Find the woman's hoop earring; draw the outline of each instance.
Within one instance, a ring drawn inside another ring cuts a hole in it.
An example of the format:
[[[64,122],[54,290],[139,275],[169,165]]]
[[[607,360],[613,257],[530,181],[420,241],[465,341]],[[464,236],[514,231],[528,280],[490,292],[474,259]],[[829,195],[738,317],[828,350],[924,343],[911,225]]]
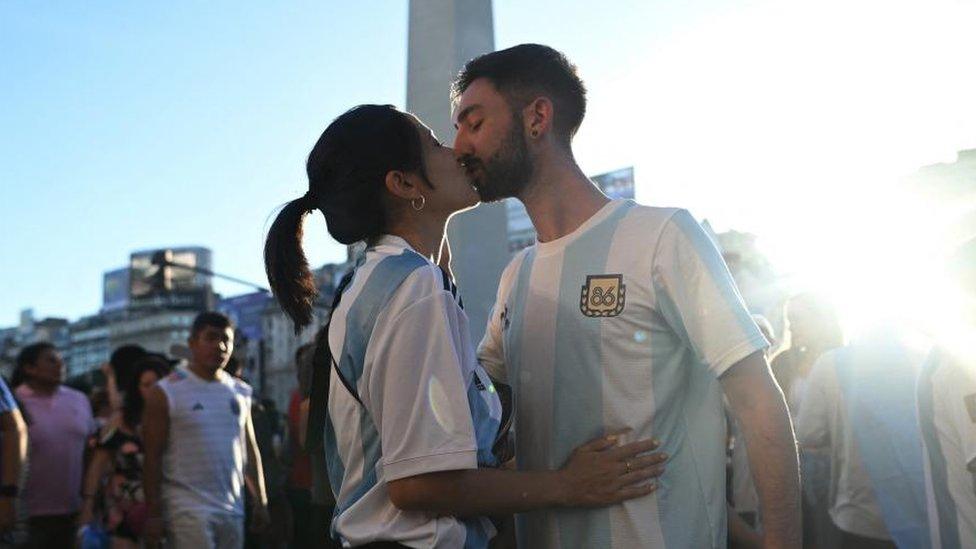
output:
[[[425,207],[426,201],[425,197],[421,194],[419,197],[420,202],[418,207],[416,198],[411,201],[411,205],[414,210],[419,211]]]

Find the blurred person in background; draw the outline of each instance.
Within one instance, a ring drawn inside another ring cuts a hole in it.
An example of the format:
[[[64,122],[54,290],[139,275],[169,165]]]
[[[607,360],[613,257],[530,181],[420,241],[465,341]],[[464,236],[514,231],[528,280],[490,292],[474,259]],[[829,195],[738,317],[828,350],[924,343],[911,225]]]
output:
[[[308,397],[309,385],[314,349],[314,343],[302,345],[295,353],[295,362],[297,386],[290,396],[286,419],[287,429],[285,444],[285,462],[288,474],[287,479],[287,495],[291,506],[294,526],[293,545],[296,549],[305,549],[317,546],[312,543],[313,538],[333,545],[335,543],[327,536],[327,528],[320,529],[321,537],[312,538],[312,497],[313,475],[310,454],[304,447],[304,431],[306,423],[302,409],[302,404]],[[331,517],[331,511],[334,506],[334,499],[326,510],[316,514],[316,521],[327,524]],[[327,483],[327,474],[323,462],[320,475]],[[331,489],[327,495],[331,499]],[[325,450],[317,449],[321,454]]]
[[[16,401],[3,379],[0,377],[0,543],[8,541],[7,537],[13,530],[17,522],[16,499],[20,492],[21,476],[27,459],[28,432],[27,427]]]
[[[82,508],[78,522],[82,527],[98,522],[111,538],[111,546],[115,549],[133,549],[141,546],[147,512],[142,484],[144,450],[142,438],[142,422],[146,396],[154,385],[168,373],[169,363],[159,355],[146,354],[131,367],[131,375],[125,376],[130,385],[122,388],[124,397],[121,413],[102,429],[85,477]]]
[[[176,548],[239,549],[244,545],[244,492],[246,483],[256,491],[251,512],[253,528],[261,530],[269,524],[267,501],[260,458],[251,417],[252,389],[223,370],[233,353],[234,335],[232,322],[221,313],[205,312],[198,315],[193,322],[188,342],[191,358],[188,366],[179,368],[152,387],[147,395],[142,427],[145,452],[143,486],[148,512],[145,534],[146,545],[152,549],[158,547],[165,533],[169,543]]]
[[[66,366],[56,348],[51,343],[35,343],[24,348],[18,355],[14,377],[23,382],[15,388],[14,393],[22,405],[28,423],[29,439],[29,470],[23,496],[27,507],[30,547],[59,549],[72,546],[74,542],[76,519],[81,506],[81,489],[87,443],[96,428],[89,400],[83,393],[63,385]]]
[[[933,349],[925,362],[919,381],[917,399],[925,451],[927,504],[930,532],[929,540],[933,549],[967,548],[976,546],[976,336],[976,266],[976,238],[961,246],[954,256],[951,267],[962,293],[963,315],[960,341],[949,340]]]
[[[789,298],[784,306],[784,321],[783,346],[773,354],[771,361],[772,371],[785,395],[794,423],[805,393],[808,378],[815,362],[824,352],[844,346],[844,335],[838,315],[829,301],[813,293],[800,293]],[[799,452],[802,488],[803,522],[803,545],[811,549],[833,549],[839,542],[838,533],[829,515],[830,456],[825,450],[800,447]]]
[[[251,415],[257,446],[260,454],[268,502],[268,511],[271,521],[270,530],[258,533],[249,528],[253,519],[249,511],[252,507],[255,491],[252,486],[247,486],[245,510],[245,548],[269,547],[273,549],[287,547],[291,543],[293,526],[291,508],[285,490],[286,477],[284,467],[276,451],[274,440],[278,415],[272,401],[253,398],[251,406]],[[227,372],[245,382],[249,382],[244,376],[244,362],[232,356],[225,368]]]
[[[106,391],[113,410],[116,416],[120,415],[124,402],[124,393],[127,387],[133,386],[133,377],[136,364],[149,354],[143,347],[133,344],[118,346],[112,353],[108,362],[101,365],[101,371],[104,377]]]
[[[844,335],[838,315],[832,305],[824,298],[812,293],[800,293],[789,298],[784,307],[785,311],[784,346],[775,352],[771,360],[771,366],[778,382],[786,395],[791,412],[795,415],[805,392],[806,382],[815,362],[824,352],[844,346]]]
[[[329,549],[341,547],[341,543],[334,539],[331,533],[331,523],[335,511],[336,501],[330,478],[322,436],[314,442],[307,441],[307,435],[313,368],[320,367],[329,370],[328,364],[316,364],[315,357],[316,344],[312,343],[308,345],[302,356],[298,372],[299,384],[297,389],[300,394],[295,421],[298,441],[308,456],[310,471],[310,501],[308,538],[310,547]],[[328,395],[331,376],[321,376],[323,385],[321,389]],[[324,337],[323,333],[317,337]]]
[[[896,326],[877,326],[848,345],[822,353],[807,378],[806,389],[795,422],[798,442],[803,450],[825,450],[830,454],[829,514],[840,535],[839,547],[846,549],[920,548],[928,546],[921,441],[915,402],[916,382],[924,353],[906,343],[907,339]]]

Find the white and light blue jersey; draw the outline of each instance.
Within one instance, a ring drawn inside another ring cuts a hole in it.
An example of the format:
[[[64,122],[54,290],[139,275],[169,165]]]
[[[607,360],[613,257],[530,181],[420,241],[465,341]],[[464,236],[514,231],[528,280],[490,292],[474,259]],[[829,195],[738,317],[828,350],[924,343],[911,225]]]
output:
[[[796,437],[801,446],[808,449],[826,449],[830,454],[829,513],[834,524],[842,531],[862,537],[890,541],[902,548],[927,547],[927,534],[921,441],[914,398],[917,377],[923,355],[904,343],[895,330],[890,328],[867,334],[853,344],[826,352],[819,357],[807,378],[805,393],[795,419]]]
[[[520,547],[615,547],[724,548],[726,544],[725,418],[718,377],[731,366],[768,345],[747,310],[717,249],[691,215],[685,210],[642,207],[631,201],[612,201],[571,234],[525,249],[506,267],[485,338],[479,348],[479,359],[493,377],[512,385],[514,391],[516,458],[519,470],[555,469],[563,465],[575,447],[607,432],[630,428],[625,441],[658,437],[670,458],[655,494],[606,508],[541,510],[517,515],[517,529]]]
[[[397,509],[390,500],[387,482],[432,472],[497,466],[491,449],[499,429],[502,406],[489,377],[477,362],[466,318],[455,289],[439,268],[414,251],[402,238],[386,236],[368,250],[332,315],[329,342],[337,366],[331,372],[325,443],[330,478],[337,503],[332,529],[345,545],[353,546],[381,540],[395,541],[413,547],[486,547],[495,530],[487,518],[460,518]]]
[[[917,399],[920,425],[925,448],[926,493],[931,545],[934,549],[950,549],[976,547],[976,368],[962,359],[957,359],[944,349],[934,349],[926,361],[919,378]]]

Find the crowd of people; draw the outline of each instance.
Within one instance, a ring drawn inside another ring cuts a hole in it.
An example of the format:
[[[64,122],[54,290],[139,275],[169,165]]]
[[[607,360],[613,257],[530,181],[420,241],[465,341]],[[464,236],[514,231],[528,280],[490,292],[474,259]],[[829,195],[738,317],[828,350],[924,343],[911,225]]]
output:
[[[907,344],[894,326],[846,340],[835,310],[814,294],[798,294],[786,301],[779,338],[770,322],[749,312],[718,249],[688,211],[609,199],[582,174],[569,145],[586,112],[585,88],[572,63],[554,49],[530,43],[470,60],[454,84],[456,139],[449,149],[416,117],[385,105],[359,105],[328,125],[308,158],[309,191],[283,207],[268,233],[264,262],[275,297],[298,329],[308,324],[318,295],[301,244],[303,219],[320,210],[334,239],[343,243],[368,242],[364,256],[336,287],[329,323],[295,357],[296,385],[284,419],[247,384],[233,355],[234,327],[221,313],[201,312],[192,325],[186,363],[130,346],[114,351],[103,386],[87,395],[63,385],[64,365],[55,347],[42,342],[22,349],[9,389],[1,385],[0,528],[18,522],[11,498],[22,497],[30,546],[225,548],[253,547],[692,548],[758,547],[857,548],[976,547],[976,384],[968,356],[951,347],[928,352]],[[454,214],[507,196],[522,200],[538,233],[538,243],[517,254],[502,275],[485,336],[476,346],[452,271],[446,224]],[[963,262],[959,279],[976,295],[972,262]]]
[[[233,356],[233,325],[220,313],[201,313],[194,322],[189,341],[190,359],[181,361],[130,344],[116,349],[101,370],[103,382],[85,392],[64,384],[64,362],[54,345],[42,341],[21,349],[9,386],[0,379],[0,487],[0,526],[3,536],[0,546],[43,548],[104,548],[123,549],[161,546],[164,539],[169,547],[274,548],[330,547],[328,528],[334,503],[321,462],[302,447],[301,409],[303,382],[295,391],[286,417],[278,413],[272,401],[256,398],[242,376],[240,364]],[[311,355],[306,345],[295,359],[299,379],[308,379]]]

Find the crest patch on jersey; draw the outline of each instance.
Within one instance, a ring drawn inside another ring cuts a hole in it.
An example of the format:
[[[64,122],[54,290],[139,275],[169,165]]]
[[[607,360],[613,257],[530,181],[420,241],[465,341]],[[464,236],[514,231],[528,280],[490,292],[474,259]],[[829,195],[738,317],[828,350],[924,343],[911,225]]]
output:
[[[239,416],[241,412],[241,408],[237,398],[233,396],[230,400],[230,407],[231,411],[234,416]]]
[[[976,424],[976,393],[964,397],[964,401],[969,415],[972,422]]]
[[[587,275],[586,284],[582,286],[580,301],[580,309],[583,315],[590,317],[610,317],[617,316],[624,310],[626,293],[622,274],[602,274],[600,275]]]

